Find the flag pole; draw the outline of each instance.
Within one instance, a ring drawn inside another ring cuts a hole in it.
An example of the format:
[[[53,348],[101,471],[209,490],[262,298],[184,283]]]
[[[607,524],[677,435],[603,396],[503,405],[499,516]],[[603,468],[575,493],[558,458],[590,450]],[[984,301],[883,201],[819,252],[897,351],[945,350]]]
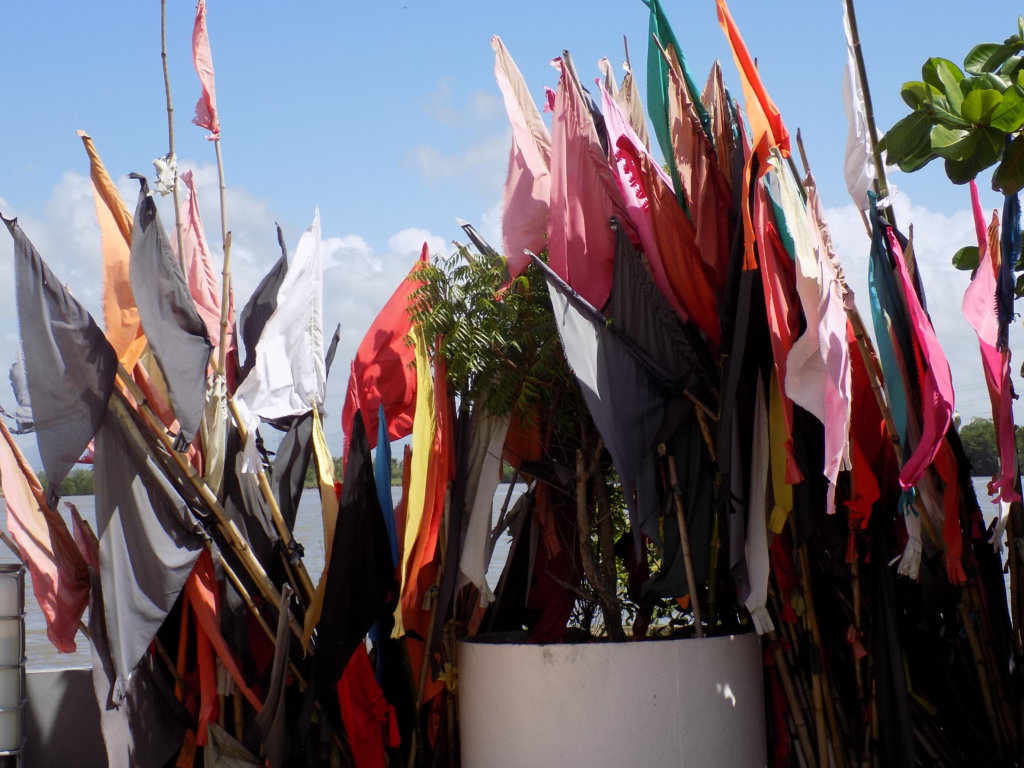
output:
[[[858,75],[863,93],[865,111],[876,174],[873,184],[881,202],[889,197],[889,190],[885,170],[885,165],[881,158],[878,136],[862,48],[860,41],[854,6],[854,0],[844,0],[848,15],[850,26],[852,48],[854,52]],[[889,210],[891,221],[895,227],[895,220],[891,205],[887,204],[883,206]]]
[[[174,206],[177,249],[179,262],[184,270],[184,255],[182,230],[179,207],[178,175],[174,147],[173,111],[170,82],[167,59],[166,32],[166,0],[161,0],[161,56],[165,89],[169,145],[168,160],[174,175],[172,190]]]

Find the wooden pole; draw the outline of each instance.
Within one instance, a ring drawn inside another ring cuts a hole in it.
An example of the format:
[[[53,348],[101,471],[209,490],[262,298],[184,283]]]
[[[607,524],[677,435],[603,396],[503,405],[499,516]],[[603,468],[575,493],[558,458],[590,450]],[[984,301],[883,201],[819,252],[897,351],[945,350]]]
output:
[[[235,524],[227,515],[212,492],[189,462],[180,454],[173,450],[173,442],[162,424],[146,403],[141,393],[123,368],[119,366],[119,376],[123,383],[131,389],[140,407],[139,412],[181,474],[199,495],[212,514],[221,533],[259,589],[264,598],[276,608],[280,603],[280,594],[251,550]],[[108,408],[126,430],[126,436],[139,443],[141,448],[148,453],[148,448],[123,394],[115,387]],[[303,630],[294,617],[289,617],[289,624],[293,633],[301,640]]]
[[[698,586],[696,580],[691,553],[682,500],[682,493],[678,480],[677,470],[674,457],[668,453],[664,443],[658,446],[659,453],[667,458],[671,490],[673,497],[680,538],[680,545],[687,579],[697,638],[703,638],[705,634],[703,626],[698,594]]]
[[[161,56],[165,89],[169,148],[168,157],[173,166],[174,179],[172,188],[175,216],[175,222],[177,249],[179,262],[184,269],[184,259],[183,240],[179,206],[178,180],[174,144],[173,110],[167,57],[166,34],[166,0],[161,0]]]

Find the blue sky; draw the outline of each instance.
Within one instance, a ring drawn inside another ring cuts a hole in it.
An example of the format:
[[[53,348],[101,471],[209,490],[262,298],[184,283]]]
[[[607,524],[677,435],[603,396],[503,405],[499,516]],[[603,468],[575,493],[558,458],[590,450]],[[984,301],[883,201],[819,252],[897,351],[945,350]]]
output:
[[[337,423],[348,360],[374,314],[404,274],[424,239],[440,250],[460,235],[455,216],[474,222],[494,243],[500,240],[499,206],[510,136],[493,73],[490,35],[500,33],[537,99],[557,80],[549,60],[568,48],[584,80],[597,76],[596,61],[606,55],[617,68],[623,58],[622,35],[628,36],[633,65],[642,86],[646,82],[647,10],[640,0],[594,0],[584,3],[387,0],[358,3],[327,2],[245,3],[208,0],[208,19],[216,75],[229,196],[229,227],[235,232],[235,285],[240,305],[276,255],[274,221],[281,222],[291,249],[319,205],[326,247],[325,321],[343,323],[343,342],[329,394],[327,423],[333,449],[341,450]],[[167,151],[158,1],[8,3],[0,47],[5,77],[6,120],[0,121],[0,212],[21,217],[23,227],[59,276],[99,316],[99,247],[84,152],[74,130],[87,130],[134,208],[136,189],[124,178],[134,170],[152,175],[151,160]],[[801,129],[841,255],[857,290],[867,253],[862,227],[844,189],[842,162],[847,127],[839,91],[845,54],[840,0],[733,1],[729,6],[791,131]],[[901,82],[917,78],[926,57],[937,54],[958,62],[976,42],[999,41],[1015,31],[1018,4],[988,0],[981,11],[966,13],[962,3],[859,1],[857,9],[878,124],[883,131],[907,112],[898,95]],[[914,223],[931,306],[957,308],[935,319],[958,383],[959,406],[966,416],[989,415],[974,337],[957,312],[967,278],[948,269],[949,256],[972,238],[966,188],[953,187],[935,163],[913,177],[894,173],[901,225]],[[207,229],[213,243],[218,227],[212,145],[190,121],[200,89],[189,58],[194,4],[168,0],[168,48],[175,112],[176,150],[182,165],[196,169]],[[737,82],[729,50],[717,23],[714,0],[663,0],[688,62],[701,83],[715,58],[721,58],[729,85]],[[14,358],[16,338],[8,240],[0,242],[0,370]],[[982,201],[989,210],[1000,202],[989,190]],[[0,403],[12,403],[6,387],[0,387]]]

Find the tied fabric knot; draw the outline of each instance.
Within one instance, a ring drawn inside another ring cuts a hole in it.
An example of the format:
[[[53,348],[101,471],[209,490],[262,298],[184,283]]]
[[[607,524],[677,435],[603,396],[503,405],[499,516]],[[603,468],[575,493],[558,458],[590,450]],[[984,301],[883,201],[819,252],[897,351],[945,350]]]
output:
[[[453,694],[457,692],[458,684],[458,671],[456,667],[449,662],[445,662],[442,670],[437,679],[445,684],[448,691]]]
[[[850,645],[852,654],[855,661],[859,661],[867,656],[867,652],[860,641],[864,637],[864,633],[851,624],[848,628],[846,634],[846,642]]]

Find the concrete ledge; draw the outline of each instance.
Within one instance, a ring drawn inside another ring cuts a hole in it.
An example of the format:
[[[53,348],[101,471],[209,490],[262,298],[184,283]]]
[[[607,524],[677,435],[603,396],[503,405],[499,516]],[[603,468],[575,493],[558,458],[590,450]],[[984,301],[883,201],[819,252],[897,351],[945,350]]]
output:
[[[21,765],[33,768],[104,768],[107,764],[106,755],[92,680],[92,670],[87,668],[28,671],[26,677],[27,699],[25,715],[26,741]]]

